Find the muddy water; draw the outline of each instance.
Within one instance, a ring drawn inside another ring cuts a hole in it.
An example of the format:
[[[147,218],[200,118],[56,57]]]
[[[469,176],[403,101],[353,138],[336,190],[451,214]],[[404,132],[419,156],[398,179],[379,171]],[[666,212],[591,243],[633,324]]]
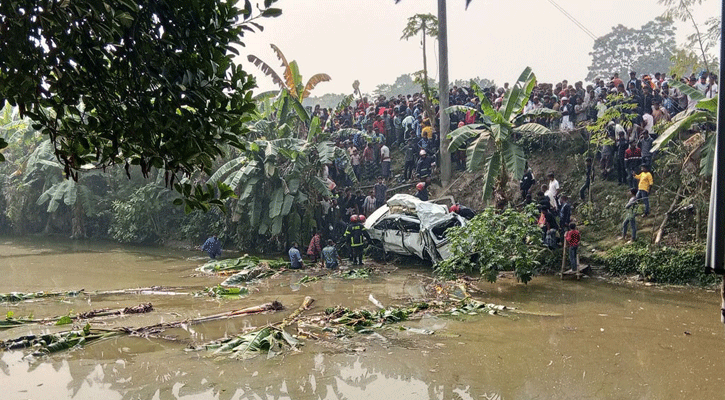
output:
[[[258,358],[246,361],[212,359],[202,352],[184,351],[190,343],[200,343],[234,334],[247,327],[280,321],[308,295],[316,299],[312,314],[332,305],[373,308],[367,299],[370,293],[386,305],[421,297],[420,276],[427,270],[404,268],[367,280],[326,279],[305,285],[295,284],[304,274],[285,275],[256,285],[243,300],[217,300],[189,295],[220,282],[220,278],[196,275],[192,270],[206,260],[197,253],[96,243],[59,242],[4,238],[0,240],[0,292],[87,290],[84,296],[0,304],[0,312],[12,311],[18,316],[46,317],[101,308],[120,308],[151,301],[156,311],[142,315],[106,318],[94,323],[97,327],[136,326],[195,317],[261,304],[276,299],[288,307],[286,311],[190,326],[166,332],[178,341],[121,337],[92,344],[84,348],[34,360],[17,351],[0,353],[0,399],[13,399],[533,399],[725,399],[722,377],[725,366],[725,336],[719,320],[719,299],[715,292],[685,289],[629,288],[592,280],[563,282],[552,277],[537,277],[527,286],[504,280],[496,284],[480,283],[481,300],[518,307],[533,314],[428,317],[402,325],[435,330],[436,334],[427,336],[391,329],[341,340],[338,346],[308,340],[300,352],[270,359]],[[179,295],[130,293],[97,294],[93,292],[154,286],[166,286]],[[26,326],[0,332],[0,339],[54,330],[51,326]]]

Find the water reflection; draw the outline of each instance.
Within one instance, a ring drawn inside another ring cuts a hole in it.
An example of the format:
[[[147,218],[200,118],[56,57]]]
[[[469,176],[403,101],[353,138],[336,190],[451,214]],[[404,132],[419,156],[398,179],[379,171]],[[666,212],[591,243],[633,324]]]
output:
[[[218,361],[192,356],[181,357],[168,353],[154,363],[142,356],[127,355],[114,361],[97,363],[93,360],[71,357],[64,359],[35,362],[22,358],[21,352],[7,352],[0,355],[0,362],[5,376],[0,381],[4,388],[13,388],[4,394],[3,399],[33,398],[38,399],[71,398],[76,399],[279,399],[328,399],[332,400],[353,399],[452,399],[494,398],[492,394],[471,392],[471,386],[423,380],[419,365],[391,362],[384,366],[360,356],[318,353],[312,357],[289,356],[286,361],[256,360],[243,364],[238,361]],[[267,370],[266,363],[272,363],[278,370]],[[10,381],[10,376],[22,376],[23,378]],[[196,367],[187,369],[193,362]]]

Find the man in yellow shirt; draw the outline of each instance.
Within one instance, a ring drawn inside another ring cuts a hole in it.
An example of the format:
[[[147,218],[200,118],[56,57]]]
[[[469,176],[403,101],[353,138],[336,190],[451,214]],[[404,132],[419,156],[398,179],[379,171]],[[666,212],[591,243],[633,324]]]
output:
[[[433,133],[430,121],[426,119],[426,120],[423,121],[423,127],[421,132],[421,136],[427,138],[425,139],[431,140],[433,136]]]
[[[644,217],[649,215],[650,208],[648,196],[650,189],[653,184],[653,179],[652,175],[649,171],[649,167],[646,165],[641,165],[641,174],[635,174],[634,170],[632,173],[635,179],[639,180],[638,186],[638,190],[636,196],[637,199],[641,199],[645,206]]]

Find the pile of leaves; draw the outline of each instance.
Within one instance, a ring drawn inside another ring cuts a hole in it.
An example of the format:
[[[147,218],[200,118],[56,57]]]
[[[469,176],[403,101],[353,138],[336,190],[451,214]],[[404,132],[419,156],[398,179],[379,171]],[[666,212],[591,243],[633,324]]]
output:
[[[481,313],[485,313],[491,315],[497,315],[501,311],[511,311],[515,309],[506,306],[490,303],[486,303],[469,298],[463,300],[457,305],[449,311],[449,314],[454,316],[465,315],[476,315]]]
[[[358,331],[367,327],[378,328],[384,325],[405,321],[418,312],[429,309],[430,305],[427,303],[419,303],[412,306],[399,308],[391,307],[375,311],[371,311],[364,309],[351,310],[348,308],[339,306],[327,308],[323,320],[327,325],[343,325],[354,329]]]
[[[257,267],[262,267],[265,269],[278,270],[288,264],[288,263],[282,260],[260,260],[258,257],[246,255],[238,258],[218,260],[211,260],[197,269],[199,271],[210,273],[217,273],[227,271],[234,271],[251,270]]]
[[[267,326],[261,329],[244,334],[237,335],[232,337],[214,341],[189,349],[192,350],[213,350],[212,356],[225,356],[236,359],[249,359],[264,353],[267,353],[267,358],[271,358],[279,354],[284,351],[296,350],[301,343],[283,329],[272,326]]]
[[[92,341],[119,335],[122,332],[103,330],[91,329],[90,324],[86,324],[82,330],[72,330],[51,334],[22,336],[18,338],[5,341],[0,341],[0,350],[14,350],[26,348],[33,348],[33,356],[40,356],[80,347]]]

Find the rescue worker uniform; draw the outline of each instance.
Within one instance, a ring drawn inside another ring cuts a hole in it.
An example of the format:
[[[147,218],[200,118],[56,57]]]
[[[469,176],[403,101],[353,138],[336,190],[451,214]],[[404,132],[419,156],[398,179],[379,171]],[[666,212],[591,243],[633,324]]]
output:
[[[363,265],[363,252],[365,243],[364,239],[370,240],[370,236],[364,226],[360,223],[350,223],[345,233],[345,238],[350,245],[353,259],[352,260],[353,264],[358,265]]]

